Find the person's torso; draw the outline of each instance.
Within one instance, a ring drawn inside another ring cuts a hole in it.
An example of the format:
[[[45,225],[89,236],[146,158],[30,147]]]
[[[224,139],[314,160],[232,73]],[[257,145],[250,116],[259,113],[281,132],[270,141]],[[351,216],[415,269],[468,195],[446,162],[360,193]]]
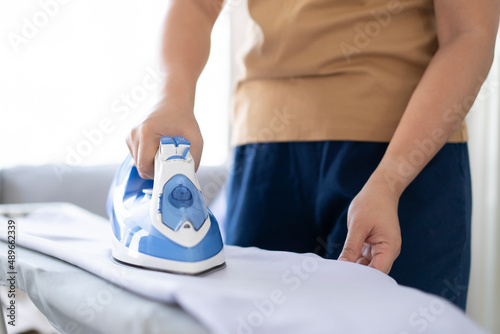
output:
[[[253,22],[250,28],[248,48],[244,58],[245,72],[236,89],[234,117],[235,130],[233,141],[238,144],[249,142],[302,140],[352,140],[389,141],[415,88],[437,48],[433,0],[248,0],[248,11]],[[284,130],[263,136],[259,132],[273,121],[276,112],[285,109],[290,116]],[[459,139],[464,140],[465,133],[463,128]]]

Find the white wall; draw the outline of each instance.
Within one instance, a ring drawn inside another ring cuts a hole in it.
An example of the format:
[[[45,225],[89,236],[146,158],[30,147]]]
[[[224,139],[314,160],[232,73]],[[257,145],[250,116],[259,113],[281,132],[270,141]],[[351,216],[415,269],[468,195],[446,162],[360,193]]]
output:
[[[162,26],[168,1],[162,0],[95,1],[43,0],[0,1],[0,153],[0,167],[21,164],[38,164],[50,162],[71,163],[82,165],[120,162],[128,152],[124,139],[132,127],[147,115],[158,99],[158,88],[147,88],[159,84],[154,78],[158,73]],[[218,20],[212,36],[213,52],[198,85],[195,111],[205,140],[205,147],[202,164],[221,164],[227,159],[227,127],[230,60],[229,19],[227,15]]]
[[[500,47],[497,42],[496,58],[486,82],[483,86],[476,102],[469,115],[468,120],[470,139],[469,143],[473,188],[472,267],[467,313],[486,329],[494,333],[500,333],[500,207],[500,90],[500,73],[499,56]]]

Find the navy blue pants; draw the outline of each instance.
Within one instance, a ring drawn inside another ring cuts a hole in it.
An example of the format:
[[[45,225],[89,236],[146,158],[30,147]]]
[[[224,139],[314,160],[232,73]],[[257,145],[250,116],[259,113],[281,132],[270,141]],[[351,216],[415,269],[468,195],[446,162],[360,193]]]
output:
[[[237,147],[229,185],[228,208],[226,224],[226,244],[253,246],[271,250],[284,250],[302,253],[313,252],[329,259],[337,259],[341,252],[347,233],[347,212],[349,204],[361,189],[382,158],[387,147],[387,143],[376,143],[340,141],[322,142],[302,142],[251,144]],[[402,237],[402,249],[389,274],[400,284],[412,287],[444,297],[465,310],[470,267],[471,187],[467,144],[446,144],[402,194],[399,206],[399,215]]]

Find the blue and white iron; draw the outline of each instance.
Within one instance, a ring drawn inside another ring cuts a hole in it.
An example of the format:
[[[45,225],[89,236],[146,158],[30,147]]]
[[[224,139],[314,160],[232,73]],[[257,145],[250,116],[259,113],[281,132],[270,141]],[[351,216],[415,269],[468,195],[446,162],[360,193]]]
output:
[[[189,152],[190,142],[182,137],[166,137],[161,138],[160,146],[155,157],[154,181],[140,178],[131,156],[127,157],[115,176],[108,197],[107,207],[114,236],[113,240],[112,255],[116,260],[124,263],[147,268],[178,273],[195,275],[225,266],[222,239],[217,221],[204,202],[195,171],[193,158]]]

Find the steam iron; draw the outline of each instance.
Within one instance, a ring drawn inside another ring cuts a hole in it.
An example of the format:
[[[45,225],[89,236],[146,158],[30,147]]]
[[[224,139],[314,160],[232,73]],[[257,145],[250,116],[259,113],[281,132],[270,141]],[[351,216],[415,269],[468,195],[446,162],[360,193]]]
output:
[[[147,180],[140,177],[134,164],[133,158],[129,155],[119,169],[114,178],[108,197],[107,208],[114,236],[113,240],[112,255],[118,262],[146,268],[177,273],[195,275],[223,267],[225,263],[222,239],[217,221],[205,204],[195,172],[193,158],[189,152],[190,142],[182,137],[170,137],[166,136],[161,138],[160,145],[155,157],[155,169],[154,180]]]

